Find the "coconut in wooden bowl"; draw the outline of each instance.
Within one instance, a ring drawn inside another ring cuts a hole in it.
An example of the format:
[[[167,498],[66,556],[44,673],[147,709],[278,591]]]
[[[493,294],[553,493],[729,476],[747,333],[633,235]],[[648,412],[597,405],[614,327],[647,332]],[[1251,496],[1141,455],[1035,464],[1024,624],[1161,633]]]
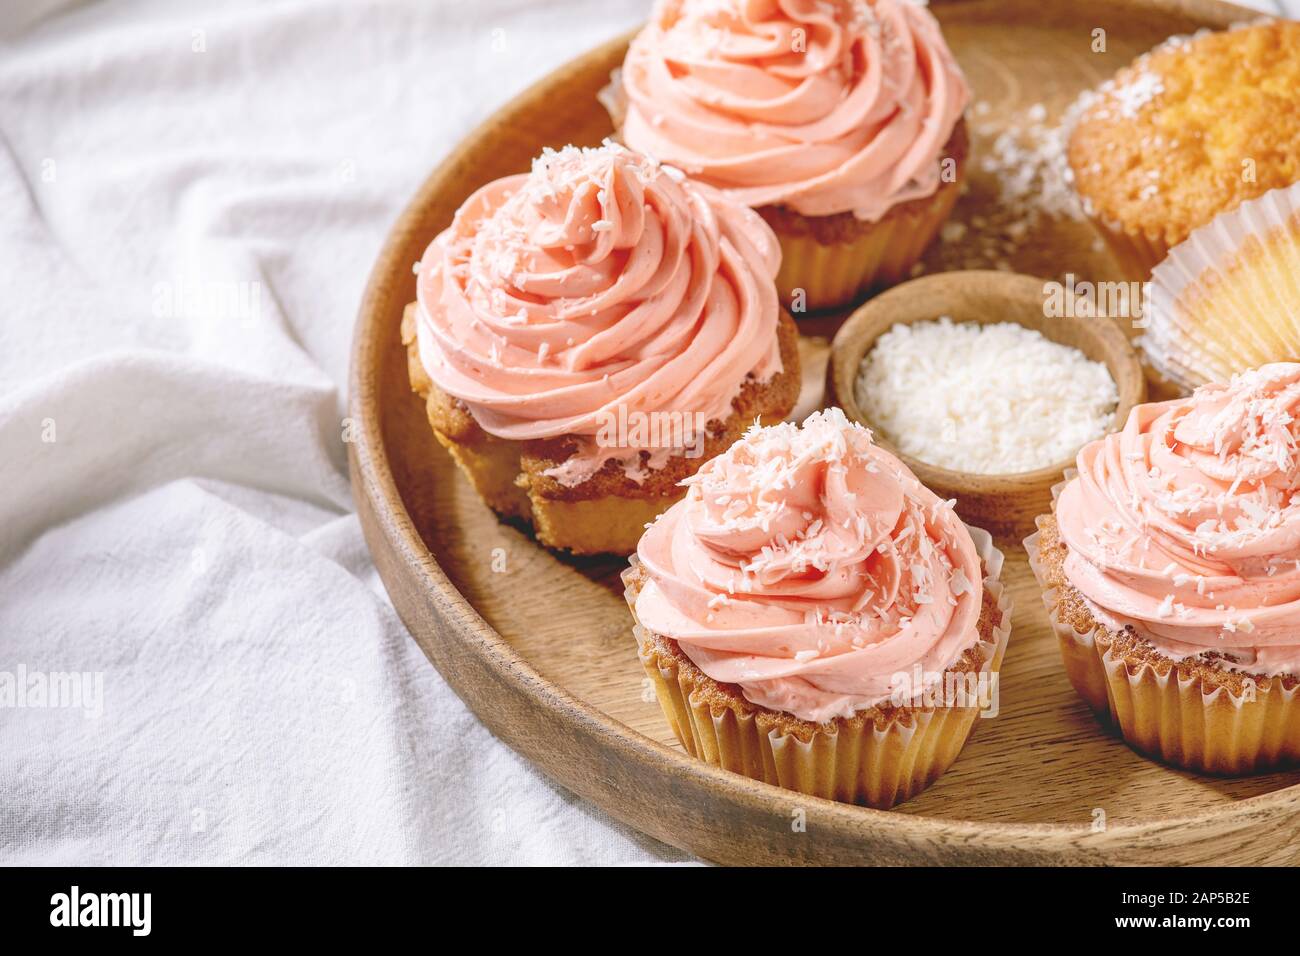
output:
[[[943,497],[957,499],[957,511],[965,520],[1003,538],[1016,538],[1031,531],[1036,516],[1049,510],[1052,490],[1083,444],[1122,426],[1133,406],[1145,399],[1145,382],[1138,357],[1114,319],[1089,317],[1086,309],[1049,310],[1043,279],[994,271],[948,272],[913,280],[872,299],[852,314],[833,340],[828,377],[829,396],[848,416],[872,428],[878,442],[898,455],[924,484]]]

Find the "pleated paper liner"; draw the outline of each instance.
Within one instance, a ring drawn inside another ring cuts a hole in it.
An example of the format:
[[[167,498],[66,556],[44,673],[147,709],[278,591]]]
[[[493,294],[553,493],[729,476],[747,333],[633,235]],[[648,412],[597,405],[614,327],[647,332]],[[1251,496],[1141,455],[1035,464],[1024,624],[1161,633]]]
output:
[[[1129,231],[1118,225],[1092,216],[1090,221],[1099,232],[1127,278],[1133,281],[1144,282],[1151,278],[1154,269],[1168,254],[1170,247],[1163,239]]]
[[[1039,530],[1025,540],[1025,545],[1051,624],[1058,639],[1067,676],[1076,691],[1100,719],[1117,729],[1125,741],[1138,752],[1169,764],[1202,773],[1235,777],[1300,763],[1300,683],[1286,688],[1281,677],[1265,678],[1254,684],[1253,693],[1234,694],[1224,687],[1207,688],[1201,676],[1181,677],[1172,658],[1157,664],[1124,660],[1113,647],[1114,634],[1099,623],[1086,633],[1077,631],[1060,609],[1059,591],[1047,583],[1042,565]],[[1054,498],[1074,474],[1072,469],[1053,490]]]
[[[698,671],[679,657],[662,653],[639,623],[634,628],[641,660],[668,722],[685,750],[695,757],[734,772],[803,794],[886,809],[914,796],[936,781],[959,755],[979,714],[978,706],[909,707],[882,730],[869,720],[851,724],[841,719],[819,725],[808,741],[780,730],[771,711],[748,707],[741,716],[731,707],[714,707],[697,690]],[[989,640],[977,643],[984,661],[978,673],[991,683],[999,672],[1011,628],[1012,601],[999,580],[1004,557],[983,530],[970,529],[986,568],[985,587],[1002,615]],[[635,618],[634,594],[627,594]]]
[[[1140,344],[1149,362],[1160,374],[1189,390],[1211,381],[1226,381],[1232,374],[1269,363],[1300,358],[1300,185],[1271,191],[1219,216],[1174,248],[1153,273],[1145,332]]]
[[[864,297],[870,290],[887,287],[905,280],[948,218],[960,192],[960,182],[944,184],[924,207],[886,216],[851,239],[824,243],[811,233],[797,234],[783,230],[779,223],[772,223],[782,249],[782,262],[776,282],[782,301],[795,307],[802,303],[807,312],[851,305]]]

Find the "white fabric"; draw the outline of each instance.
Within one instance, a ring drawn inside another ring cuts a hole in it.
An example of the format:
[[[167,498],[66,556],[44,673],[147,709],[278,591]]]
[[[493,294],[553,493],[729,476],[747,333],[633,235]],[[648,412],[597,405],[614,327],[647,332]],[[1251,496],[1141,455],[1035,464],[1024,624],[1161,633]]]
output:
[[[409,639],[382,592],[351,508],[342,435],[349,343],[362,288],[386,230],[429,170],[475,123],[529,82],[643,17],[643,2],[437,2],[88,3],[38,19],[57,2],[0,3],[0,512],[0,863],[627,863],[684,858],[624,828],[550,783],[480,726]],[[71,672],[90,674],[83,697],[44,707],[12,686]]]
[[[452,0],[76,3],[65,0],[1,0],[0,14],[0,863],[616,863],[682,859],[681,854],[631,833],[549,783],[479,726],[407,637],[381,590],[351,510],[341,435],[348,348],[361,289],[385,231],[426,173],[474,124],[529,81],[644,17],[649,0]],[[26,689],[68,672],[90,674],[77,706],[38,706]]]

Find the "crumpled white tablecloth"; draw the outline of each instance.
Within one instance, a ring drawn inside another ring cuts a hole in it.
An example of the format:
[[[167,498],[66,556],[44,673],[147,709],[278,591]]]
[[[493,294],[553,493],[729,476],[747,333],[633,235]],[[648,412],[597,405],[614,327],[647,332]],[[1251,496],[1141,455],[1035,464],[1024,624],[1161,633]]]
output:
[[[643,0],[549,3],[465,0],[70,3],[62,0],[6,0],[0,7],[0,863],[625,863],[684,859],[682,854],[635,834],[549,782],[479,725],[405,634],[373,570],[350,501],[342,436],[349,344],[361,291],[387,228],[434,164],[489,111],[554,67],[645,17]]]

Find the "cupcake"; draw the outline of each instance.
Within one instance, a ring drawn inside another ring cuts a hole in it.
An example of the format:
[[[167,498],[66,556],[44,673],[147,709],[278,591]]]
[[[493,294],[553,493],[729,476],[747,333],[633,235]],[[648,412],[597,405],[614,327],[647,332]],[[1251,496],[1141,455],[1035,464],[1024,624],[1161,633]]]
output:
[[[1214,217],[1268,191],[1300,181],[1300,22],[1274,21],[1227,31],[1174,39],[1139,58],[1098,91],[1085,108],[1068,141],[1068,160],[1082,203],[1126,272],[1135,279],[1145,280],[1168,251]]]
[[[718,766],[802,793],[887,809],[935,782],[957,756],[981,711],[996,712],[997,676],[1010,628],[1010,603],[998,580],[1002,558],[986,534],[965,527],[950,506],[921,485],[901,462],[872,442],[870,432],[835,408],[814,414],[804,423],[751,428],[741,440],[687,481],[688,494],[648,528],[623,578],[640,656],[669,724],[688,753]]]
[[[757,209],[778,234],[784,254],[777,287],[796,311],[846,305],[870,290],[905,279],[949,214],[960,192],[968,144],[963,115],[969,91],[931,13],[905,0],[836,0],[775,3],[749,0],[659,0],[649,23],[632,43],[623,66],[605,98],[624,141]]]
[[[770,229],[748,208],[618,145],[544,152],[529,173],[493,181],[471,196],[417,264],[417,301],[407,307],[402,330],[412,388],[424,398],[431,427],[486,503],[501,515],[530,522],[541,544],[578,553],[631,553],[647,523],[683,494],[678,483],[732,443],[754,419],[779,420],[795,405],[800,380],[795,325],[781,310],[773,282],[781,254]]]
[[[1145,335],[1139,340],[1147,361],[1167,380],[1188,390],[1212,381],[1222,381],[1246,369],[1300,357],[1300,183],[1245,202],[1195,231],[1186,242],[1174,248],[1153,272]]]
[[[1196,772],[1237,775],[1294,764],[1300,756],[1300,707],[1295,703],[1300,667],[1300,364],[1281,363],[1242,373],[1228,383],[1202,386],[1187,398],[1135,407],[1122,431],[1085,447],[1077,457],[1078,473],[1059,486],[1052,513],[1038,518],[1038,531],[1026,543],[1074,688],[1100,717],[1112,723],[1136,751]]]

